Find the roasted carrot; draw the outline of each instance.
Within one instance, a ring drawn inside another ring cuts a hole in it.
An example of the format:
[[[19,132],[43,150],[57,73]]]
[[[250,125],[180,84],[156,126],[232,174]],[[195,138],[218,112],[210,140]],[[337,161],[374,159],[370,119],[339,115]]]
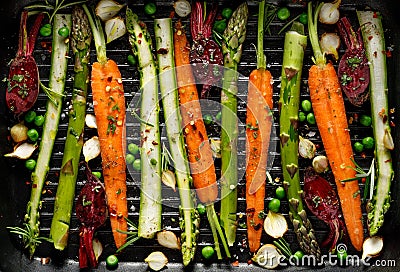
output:
[[[257,59],[257,68],[250,73],[248,85],[246,125],[246,198],[247,232],[250,252],[256,252],[260,246],[261,236],[263,229],[263,217],[259,214],[264,211],[265,186],[268,151],[272,125],[272,116],[270,110],[273,106],[272,96],[273,92],[272,84],[272,76],[269,70],[266,69],[266,59],[263,52],[264,20],[264,16],[265,0],[259,2]]]
[[[126,193],[126,171],[125,152],[126,148],[125,129],[125,100],[121,74],[116,62],[106,57],[106,50],[103,31],[98,18],[94,21],[91,14],[86,5],[83,5],[85,11],[88,16],[94,37],[97,55],[97,62],[92,63],[91,80],[91,85],[93,100],[94,110],[96,118],[98,135],[99,136],[103,173],[110,221],[116,247],[118,248],[126,242],[127,235],[116,230],[127,231],[127,223],[126,219],[128,215]]]
[[[183,125],[183,130],[194,188],[200,201],[206,205],[207,215],[213,235],[216,251],[219,259],[222,258],[219,246],[218,234],[219,234],[225,250],[226,255],[230,257],[229,250],[217,216],[214,207],[214,203],[217,199],[218,195],[218,191],[215,167],[212,155],[212,150],[210,145],[202,115],[201,107],[193,73],[189,58],[190,48],[186,35],[180,21],[175,24],[174,41],[175,64],[177,69],[176,74],[177,75],[179,99]]]
[[[314,60],[315,64],[311,66],[309,73],[308,82],[313,110],[318,128],[335,180],[343,214],[346,226],[351,242],[355,249],[361,250],[363,241],[363,228],[359,185],[357,180],[350,180],[355,178],[356,173],[353,158],[353,153],[348,126],[344,102],[338,77],[335,68],[331,63],[327,63],[325,58],[321,51],[318,40],[317,27],[318,14],[322,3],[317,7],[314,16],[312,12],[312,2],[308,3],[308,22],[310,39],[314,53]]]

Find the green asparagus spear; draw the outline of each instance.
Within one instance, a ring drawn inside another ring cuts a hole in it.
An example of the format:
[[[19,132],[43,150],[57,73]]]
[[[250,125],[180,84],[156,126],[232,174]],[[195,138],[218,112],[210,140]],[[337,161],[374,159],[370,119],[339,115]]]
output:
[[[237,107],[237,95],[238,91],[237,82],[238,77],[237,68],[241,58],[242,50],[242,45],[246,36],[246,27],[248,16],[248,10],[247,3],[243,2],[233,13],[223,34],[222,50],[224,55],[224,66],[223,89],[221,95],[221,103],[222,107],[221,114],[221,125],[222,129],[221,136],[221,154],[222,162],[221,169],[222,173],[221,182],[221,225],[223,226],[229,247],[235,243],[237,224],[236,220],[237,204],[237,189],[238,175],[237,148],[238,130]]]
[[[285,188],[290,210],[289,217],[293,224],[295,232],[301,247],[307,253],[316,255],[318,259],[321,253],[318,244],[314,235],[314,231],[308,218],[302,203],[299,171],[298,162],[298,146],[299,142],[298,125],[299,121],[298,116],[300,93],[301,78],[304,54],[305,49],[307,45],[307,36],[304,35],[304,26],[300,23],[294,22],[291,30],[285,34],[284,50],[281,79],[281,85],[279,105],[280,113],[280,123],[281,162],[284,180],[283,183]]]
[[[50,230],[50,237],[53,241],[55,249],[64,250],[67,244],[75,192],[75,188],[78,171],[80,155],[82,149],[86,107],[86,101],[89,78],[89,70],[88,66],[91,40],[92,40],[92,35],[87,17],[82,7],[76,5],[72,11],[72,16],[71,47],[75,57],[75,62],[74,69],[75,73],[74,80],[74,87],[72,97],[72,107],[69,112],[69,121],[65,146],[64,147],[63,158],[55,200],[54,209],[54,213]]]

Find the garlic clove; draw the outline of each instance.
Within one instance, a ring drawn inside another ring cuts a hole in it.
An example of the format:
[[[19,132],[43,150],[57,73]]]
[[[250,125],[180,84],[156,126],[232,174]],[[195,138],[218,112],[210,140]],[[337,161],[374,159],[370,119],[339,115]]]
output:
[[[321,173],[326,172],[329,168],[329,162],[326,156],[321,155],[317,155],[319,156],[314,157],[312,163],[312,165],[314,169],[317,173]]]
[[[173,3],[174,9],[177,15],[181,17],[185,17],[189,15],[191,12],[191,4],[186,0],[178,0]]]
[[[97,123],[95,115],[91,114],[86,114],[85,119],[85,124],[90,128],[97,128]]]
[[[336,62],[339,58],[338,50],[340,46],[340,37],[335,33],[328,33],[326,32],[321,35],[320,41],[321,49],[324,55],[333,55]]]
[[[157,240],[159,244],[165,247],[172,249],[180,249],[181,247],[178,237],[176,236],[174,232],[165,230],[164,230],[157,233]]]
[[[86,163],[87,162],[97,157],[100,153],[100,144],[99,139],[97,136],[93,136],[93,137],[86,141],[83,146],[83,150],[82,151],[85,158]]]
[[[379,236],[373,236],[365,239],[363,245],[363,249],[362,258],[363,260],[368,257],[374,257],[378,256],[381,252],[383,248],[383,237]]]
[[[210,145],[213,153],[213,157],[216,158],[221,158],[221,142],[219,138],[210,138]]]
[[[23,122],[20,122],[11,127],[10,132],[11,137],[15,143],[19,143],[24,141],[28,139],[28,134],[27,136],[28,129],[29,128],[25,126]]]
[[[267,234],[274,238],[279,238],[283,236],[287,231],[288,230],[288,226],[287,222],[285,218],[282,214],[269,211],[264,221],[264,229]]]
[[[8,157],[12,157],[20,159],[27,159],[31,156],[38,146],[36,144],[26,143],[27,142],[16,145],[14,148],[14,151],[11,153],[6,154],[3,156]]]
[[[170,170],[166,170],[162,172],[162,180],[163,184],[173,189],[175,193],[176,189],[176,181],[175,174]]]
[[[100,242],[98,238],[94,238],[92,242],[93,246],[93,251],[95,255],[96,259],[97,261],[101,255],[103,251],[103,247],[101,242]]]
[[[321,8],[318,17],[319,15],[319,20],[320,22],[325,24],[329,24],[333,25],[334,24],[339,20],[340,14],[338,7],[339,7],[340,1],[336,1],[332,3],[324,3]]]
[[[262,246],[252,258],[252,260],[256,262],[259,266],[269,269],[274,269],[278,267],[280,262],[281,261],[283,256],[279,253],[275,245],[271,244],[266,244]]]
[[[104,22],[113,18],[116,14],[117,16],[118,12],[127,4],[119,4],[118,2],[111,0],[100,0],[98,4],[96,6],[95,12],[98,17]]]
[[[106,35],[106,43],[109,43],[123,36],[126,32],[126,28],[125,23],[122,17],[118,16],[110,19],[105,22],[105,27],[104,27]]]
[[[143,260],[148,264],[151,269],[155,271],[158,271],[165,267],[167,265],[168,261],[167,257],[161,252],[160,251],[156,251],[151,253]]]
[[[298,151],[300,156],[304,158],[312,159],[315,156],[316,150],[315,144],[309,140],[299,136],[299,149]]]

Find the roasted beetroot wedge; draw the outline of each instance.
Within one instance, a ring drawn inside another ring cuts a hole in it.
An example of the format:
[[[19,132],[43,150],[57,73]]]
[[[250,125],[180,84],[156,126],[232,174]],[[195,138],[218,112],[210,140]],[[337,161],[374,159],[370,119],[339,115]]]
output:
[[[345,225],[341,211],[339,200],[335,190],[327,180],[317,174],[312,167],[308,167],[305,171],[304,182],[304,187],[303,189],[304,193],[303,197],[306,204],[310,211],[321,220],[328,224],[330,229],[330,232],[327,238],[322,242],[321,246],[324,247],[330,246],[330,251],[334,250],[341,234],[346,234],[346,230]]]
[[[95,231],[104,224],[107,218],[107,206],[105,190],[103,185],[96,176],[94,176],[86,163],[86,175],[87,181],[81,190],[76,203],[76,214],[81,223],[80,230],[79,262],[80,268],[96,268],[98,264],[93,248],[93,239]]]
[[[217,14],[217,7],[214,3],[211,10],[204,21],[203,14],[203,6],[201,2],[196,2],[193,6],[191,16],[191,34],[193,38],[193,41],[190,52],[190,62],[193,64],[194,74],[197,80],[203,83],[202,90],[200,95],[203,99],[210,90],[213,84],[215,84],[222,78],[223,72],[222,66],[223,64],[223,57],[222,52],[219,46],[212,38],[212,26]]]
[[[44,17],[44,13],[38,14],[28,37],[27,32],[28,11],[23,11],[21,15],[18,50],[16,56],[11,63],[8,79],[8,84],[6,94],[6,102],[9,109],[16,115],[18,115],[27,111],[33,106],[37,99],[39,92],[39,74],[36,62],[32,55],[34,48],[37,35],[42,21]]]
[[[340,35],[347,47],[343,55],[340,60],[338,70],[338,75],[341,82],[341,86],[342,90],[353,105],[360,107],[369,97],[369,91],[368,86],[370,78],[368,61],[365,52],[362,39],[359,30],[356,34],[349,21],[346,17],[342,17],[337,23]]]

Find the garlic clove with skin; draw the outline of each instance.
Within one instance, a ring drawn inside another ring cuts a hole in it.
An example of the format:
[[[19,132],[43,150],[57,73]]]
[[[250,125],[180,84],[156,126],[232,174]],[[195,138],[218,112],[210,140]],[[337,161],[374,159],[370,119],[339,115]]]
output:
[[[109,43],[123,36],[126,32],[126,28],[124,20],[119,16],[117,16],[106,21],[105,23],[105,27],[104,27],[106,35],[106,43]]]
[[[96,6],[95,12],[98,17],[104,22],[113,18],[116,14],[117,16],[118,12],[127,4],[119,4],[118,2],[111,0],[100,0],[98,4]]]

